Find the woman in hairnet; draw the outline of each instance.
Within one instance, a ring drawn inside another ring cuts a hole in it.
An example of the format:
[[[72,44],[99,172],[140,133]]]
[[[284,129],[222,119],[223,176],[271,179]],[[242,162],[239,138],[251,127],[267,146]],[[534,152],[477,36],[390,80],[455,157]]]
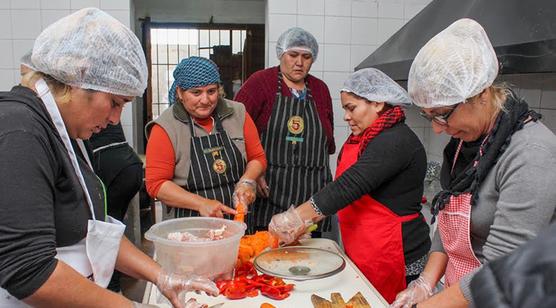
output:
[[[349,125],[352,133],[343,146],[339,156],[335,179],[300,206],[274,216],[268,229],[278,236],[282,242],[290,243],[303,233],[309,225],[337,212],[345,252],[386,300],[391,303],[398,292],[404,289],[411,280],[417,278],[423,269],[430,246],[429,229],[421,212],[421,203],[426,165],[426,156],[424,148],[418,138],[405,123],[404,107],[412,104],[404,89],[379,70],[369,67],[353,73],[345,82],[341,92],[341,103],[345,112],[344,119]]]
[[[258,193],[263,198],[258,198],[254,206],[256,229],[266,230],[272,216],[288,209],[291,204],[300,204],[332,180],[329,165],[329,154],[334,153],[332,100],[327,86],[323,81],[308,73],[318,56],[318,43],[310,32],[294,26],[280,35],[276,47],[277,56],[280,62],[278,66],[259,71],[250,76],[236,95],[235,100],[244,103],[248,112],[253,119],[259,131],[268,162],[267,173],[258,180]],[[320,223],[317,233],[331,231],[331,225],[329,217]]]
[[[82,141],[108,125],[119,123],[123,105],[142,93],[146,87],[147,71],[145,58],[139,41],[131,31],[115,19],[100,10],[91,8],[78,11],[53,23],[36,38],[31,59],[33,71],[23,76],[22,85],[0,94],[0,169],[2,173],[0,192],[0,307],[132,307],[133,303],[121,295],[105,289],[115,268],[133,277],[153,282],[176,307],[184,306],[178,301],[178,293],[183,291],[202,290],[212,294],[218,293],[214,283],[204,278],[167,273],[155,262],[136,248],[123,235],[124,225],[106,215],[106,198],[103,185],[93,172],[90,163],[84,154]]]
[[[246,206],[254,201],[256,194],[256,179],[263,174],[266,167],[266,158],[255,126],[250,116],[246,113],[244,105],[224,98],[220,96],[221,83],[218,68],[215,63],[208,59],[200,57],[190,57],[182,60],[174,70],[174,82],[168,94],[169,101],[172,105],[155,120],[147,124],[147,131],[149,138],[146,154],[146,186],[150,195],[162,201],[170,211],[166,213],[166,217],[210,216],[221,217],[225,214],[235,214],[233,207],[239,202]],[[247,227],[252,228],[253,224],[248,221]],[[247,220],[253,215],[248,213]]]
[[[498,72],[498,60],[484,29],[473,19],[460,19],[431,39],[418,53],[410,69],[408,83],[409,94],[422,111],[422,115],[430,121],[435,132],[449,134],[451,138],[445,149],[440,181],[443,190],[433,199],[432,212],[438,222],[428,262],[422,275],[399,294],[393,307],[406,307],[423,301],[432,295],[432,291],[441,277],[445,276],[445,290],[417,307],[466,307],[472,301],[469,286],[471,279],[482,265],[507,254],[534,237],[555,220],[556,192],[554,185],[556,178],[556,136],[539,121],[540,115],[530,109],[526,102],[504,85],[493,84]]]

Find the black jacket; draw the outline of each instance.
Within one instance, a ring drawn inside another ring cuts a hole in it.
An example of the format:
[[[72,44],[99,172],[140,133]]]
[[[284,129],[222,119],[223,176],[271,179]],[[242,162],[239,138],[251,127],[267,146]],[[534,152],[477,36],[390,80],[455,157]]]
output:
[[[480,308],[531,307],[537,308],[550,307],[556,307],[556,224],[553,224],[549,229],[535,239],[506,256],[487,264],[475,275],[471,282],[472,295],[475,306]]]

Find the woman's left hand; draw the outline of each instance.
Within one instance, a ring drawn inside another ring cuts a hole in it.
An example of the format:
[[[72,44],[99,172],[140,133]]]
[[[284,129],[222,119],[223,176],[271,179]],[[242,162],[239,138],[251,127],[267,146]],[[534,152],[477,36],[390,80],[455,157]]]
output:
[[[209,295],[216,296],[220,293],[214,282],[208,279],[193,274],[189,275],[182,275],[169,273],[164,270],[160,272],[156,281],[156,285],[162,294],[169,299],[173,306],[177,308],[183,308],[184,306],[179,300],[178,296],[182,292],[199,291],[203,291]]]
[[[236,184],[235,189],[233,196],[233,200],[234,204],[242,203],[246,205],[251,204],[255,201],[256,197],[256,189],[257,185],[254,180],[243,179],[245,180],[241,180]]]

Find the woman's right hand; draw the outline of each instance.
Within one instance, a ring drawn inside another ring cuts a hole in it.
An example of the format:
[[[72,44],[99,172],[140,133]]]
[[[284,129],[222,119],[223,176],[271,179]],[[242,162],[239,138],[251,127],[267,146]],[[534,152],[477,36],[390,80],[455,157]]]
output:
[[[269,187],[265,179],[264,175],[263,175],[256,179],[257,185],[257,196],[261,197],[262,198],[268,198],[269,196]]]
[[[401,292],[397,294],[395,301],[390,305],[390,308],[408,308],[415,304],[419,303],[426,300],[433,295],[433,291],[434,285],[427,277],[424,273],[420,273],[422,274],[415,280],[410,282],[406,289]]]
[[[208,199],[207,199],[199,209],[199,212],[201,216],[206,217],[214,217],[223,218],[223,214],[228,214],[235,215],[237,211],[227,206],[216,200]]]

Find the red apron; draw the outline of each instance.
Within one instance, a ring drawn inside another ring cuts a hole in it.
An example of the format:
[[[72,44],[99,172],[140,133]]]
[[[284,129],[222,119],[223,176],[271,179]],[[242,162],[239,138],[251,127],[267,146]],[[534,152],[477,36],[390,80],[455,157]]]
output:
[[[343,244],[346,253],[364,275],[388,302],[392,303],[398,293],[406,288],[405,261],[404,256],[402,234],[402,223],[419,217],[418,213],[405,216],[398,216],[388,208],[369,196],[365,195],[338,212],[338,216]],[[337,167],[335,178],[337,178],[346,170],[356,162],[358,158],[359,144],[352,144],[344,143],[343,151]]]
[[[443,246],[445,251],[448,256],[448,261],[445,273],[445,281],[447,286],[457,283],[462,277],[481,265],[481,263],[474,253],[470,238],[471,197],[473,196],[469,193],[464,193],[457,196],[451,196],[449,202],[446,206],[438,215],[438,228]],[[461,140],[456,151],[452,168],[452,173],[463,143]],[[480,152],[482,157],[482,147],[487,138],[486,137],[481,145]]]

